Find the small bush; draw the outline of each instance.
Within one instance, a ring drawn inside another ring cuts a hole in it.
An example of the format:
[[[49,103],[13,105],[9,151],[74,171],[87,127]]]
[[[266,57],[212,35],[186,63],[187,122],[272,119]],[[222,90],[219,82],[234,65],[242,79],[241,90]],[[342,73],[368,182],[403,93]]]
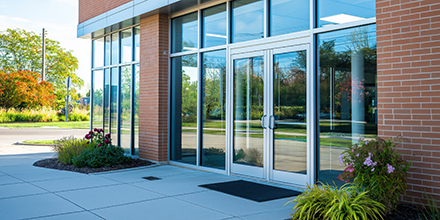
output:
[[[367,192],[358,192],[358,188],[353,185],[346,184],[339,189],[335,186],[325,184],[321,186],[313,185],[313,187],[307,184],[307,188],[303,193],[287,203],[296,203],[293,209],[292,219],[311,220],[353,220],[362,219],[366,220],[375,219],[382,219],[385,210],[385,206],[379,202],[373,200],[368,196]]]
[[[406,190],[407,186],[406,181],[408,169],[411,163],[404,160],[395,148],[396,144],[390,140],[379,139],[371,141],[358,140],[359,142],[349,147],[339,158],[342,166],[344,164],[348,166],[338,178],[346,182],[352,180],[355,185],[368,191],[371,198],[383,204],[387,207],[387,211],[392,211],[397,207],[397,203],[401,194],[406,194]]]
[[[64,164],[73,164],[73,158],[74,158],[80,155],[83,150],[88,149],[95,148],[95,144],[89,144],[88,145],[87,140],[76,139],[72,136],[68,136],[70,137],[64,137],[60,139],[55,141],[54,151],[57,152],[59,161]]]
[[[122,164],[129,162],[131,158],[124,155],[124,150],[120,147],[112,145],[107,145],[109,146],[104,146],[96,148],[91,148],[83,150],[77,157],[73,158],[73,164],[77,167],[92,167],[96,168],[101,167],[106,167],[115,165]]]
[[[0,108],[0,123],[9,122],[50,122],[65,121],[65,115],[58,111],[48,108],[43,107],[38,109],[17,109],[11,108],[7,109],[3,108]],[[69,121],[88,121],[90,118],[88,109],[74,108],[68,118]]]

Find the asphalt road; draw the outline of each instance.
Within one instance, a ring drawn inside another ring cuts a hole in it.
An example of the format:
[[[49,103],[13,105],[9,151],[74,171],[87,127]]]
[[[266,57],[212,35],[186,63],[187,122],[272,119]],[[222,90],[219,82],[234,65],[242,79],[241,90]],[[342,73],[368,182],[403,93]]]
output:
[[[88,130],[86,129],[77,129],[55,128],[0,128],[0,155],[9,154],[17,154],[43,152],[51,152],[51,147],[18,145],[14,145],[14,143],[31,140],[53,140],[61,138],[67,136],[74,135],[74,137],[80,138],[84,137]]]

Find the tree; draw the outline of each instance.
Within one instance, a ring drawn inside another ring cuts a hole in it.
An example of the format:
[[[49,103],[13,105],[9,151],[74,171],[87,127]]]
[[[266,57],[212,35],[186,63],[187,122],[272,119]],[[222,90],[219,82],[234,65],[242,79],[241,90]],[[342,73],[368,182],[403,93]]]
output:
[[[39,74],[34,72],[28,71],[24,71],[5,73],[0,70],[0,107],[9,108],[21,108],[19,107],[35,108],[45,106],[53,107],[55,99],[55,95],[53,95],[53,87],[50,83],[43,81],[39,82]]]
[[[6,31],[0,32],[0,67],[4,72],[9,73],[24,71],[29,71],[36,72],[41,74],[42,64],[42,38],[33,32],[28,32],[21,29],[7,29]],[[72,51],[69,51],[61,47],[59,42],[46,38],[46,71],[45,80],[54,86],[54,93],[56,96],[56,104],[64,106],[65,100],[65,96],[66,90],[65,81],[67,77],[71,77],[73,86],[69,92],[73,99],[78,99],[77,90],[74,88],[81,88],[84,84],[83,80],[76,75],[75,71],[78,67],[78,59],[72,55]]]

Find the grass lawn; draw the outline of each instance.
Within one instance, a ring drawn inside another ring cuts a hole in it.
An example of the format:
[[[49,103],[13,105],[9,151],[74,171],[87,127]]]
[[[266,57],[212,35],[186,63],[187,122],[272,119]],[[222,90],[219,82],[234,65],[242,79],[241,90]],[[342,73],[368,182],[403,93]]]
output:
[[[88,121],[75,121],[71,122],[47,122],[27,123],[0,123],[0,127],[21,128],[29,128],[48,127],[69,128],[76,129],[89,129],[90,127],[90,122]]]
[[[22,141],[23,143],[36,144],[53,144],[56,142],[53,140],[38,140],[36,141]]]

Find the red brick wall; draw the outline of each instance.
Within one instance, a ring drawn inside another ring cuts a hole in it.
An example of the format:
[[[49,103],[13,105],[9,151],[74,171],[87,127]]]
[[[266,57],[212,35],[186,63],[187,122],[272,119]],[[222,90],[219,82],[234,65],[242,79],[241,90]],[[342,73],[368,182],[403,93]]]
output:
[[[424,189],[430,194],[434,194],[435,200],[440,201],[440,0],[376,0],[377,18],[377,56],[378,74],[377,78],[378,84],[378,132],[380,137],[390,137],[401,136],[407,140],[399,148],[405,159],[413,161],[413,165],[408,177],[408,194],[402,199],[406,201],[419,200]]]
[[[79,17],[78,15],[79,20],[79,24],[90,19],[108,11],[115,8],[132,1],[133,0],[79,0]]]
[[[140,73],[139,128],[139,157],[155,161],[168,161],[168,65],[168,16],[164,15],[155,15],[140,20],[140,46],[141,50],[140,59]]]

